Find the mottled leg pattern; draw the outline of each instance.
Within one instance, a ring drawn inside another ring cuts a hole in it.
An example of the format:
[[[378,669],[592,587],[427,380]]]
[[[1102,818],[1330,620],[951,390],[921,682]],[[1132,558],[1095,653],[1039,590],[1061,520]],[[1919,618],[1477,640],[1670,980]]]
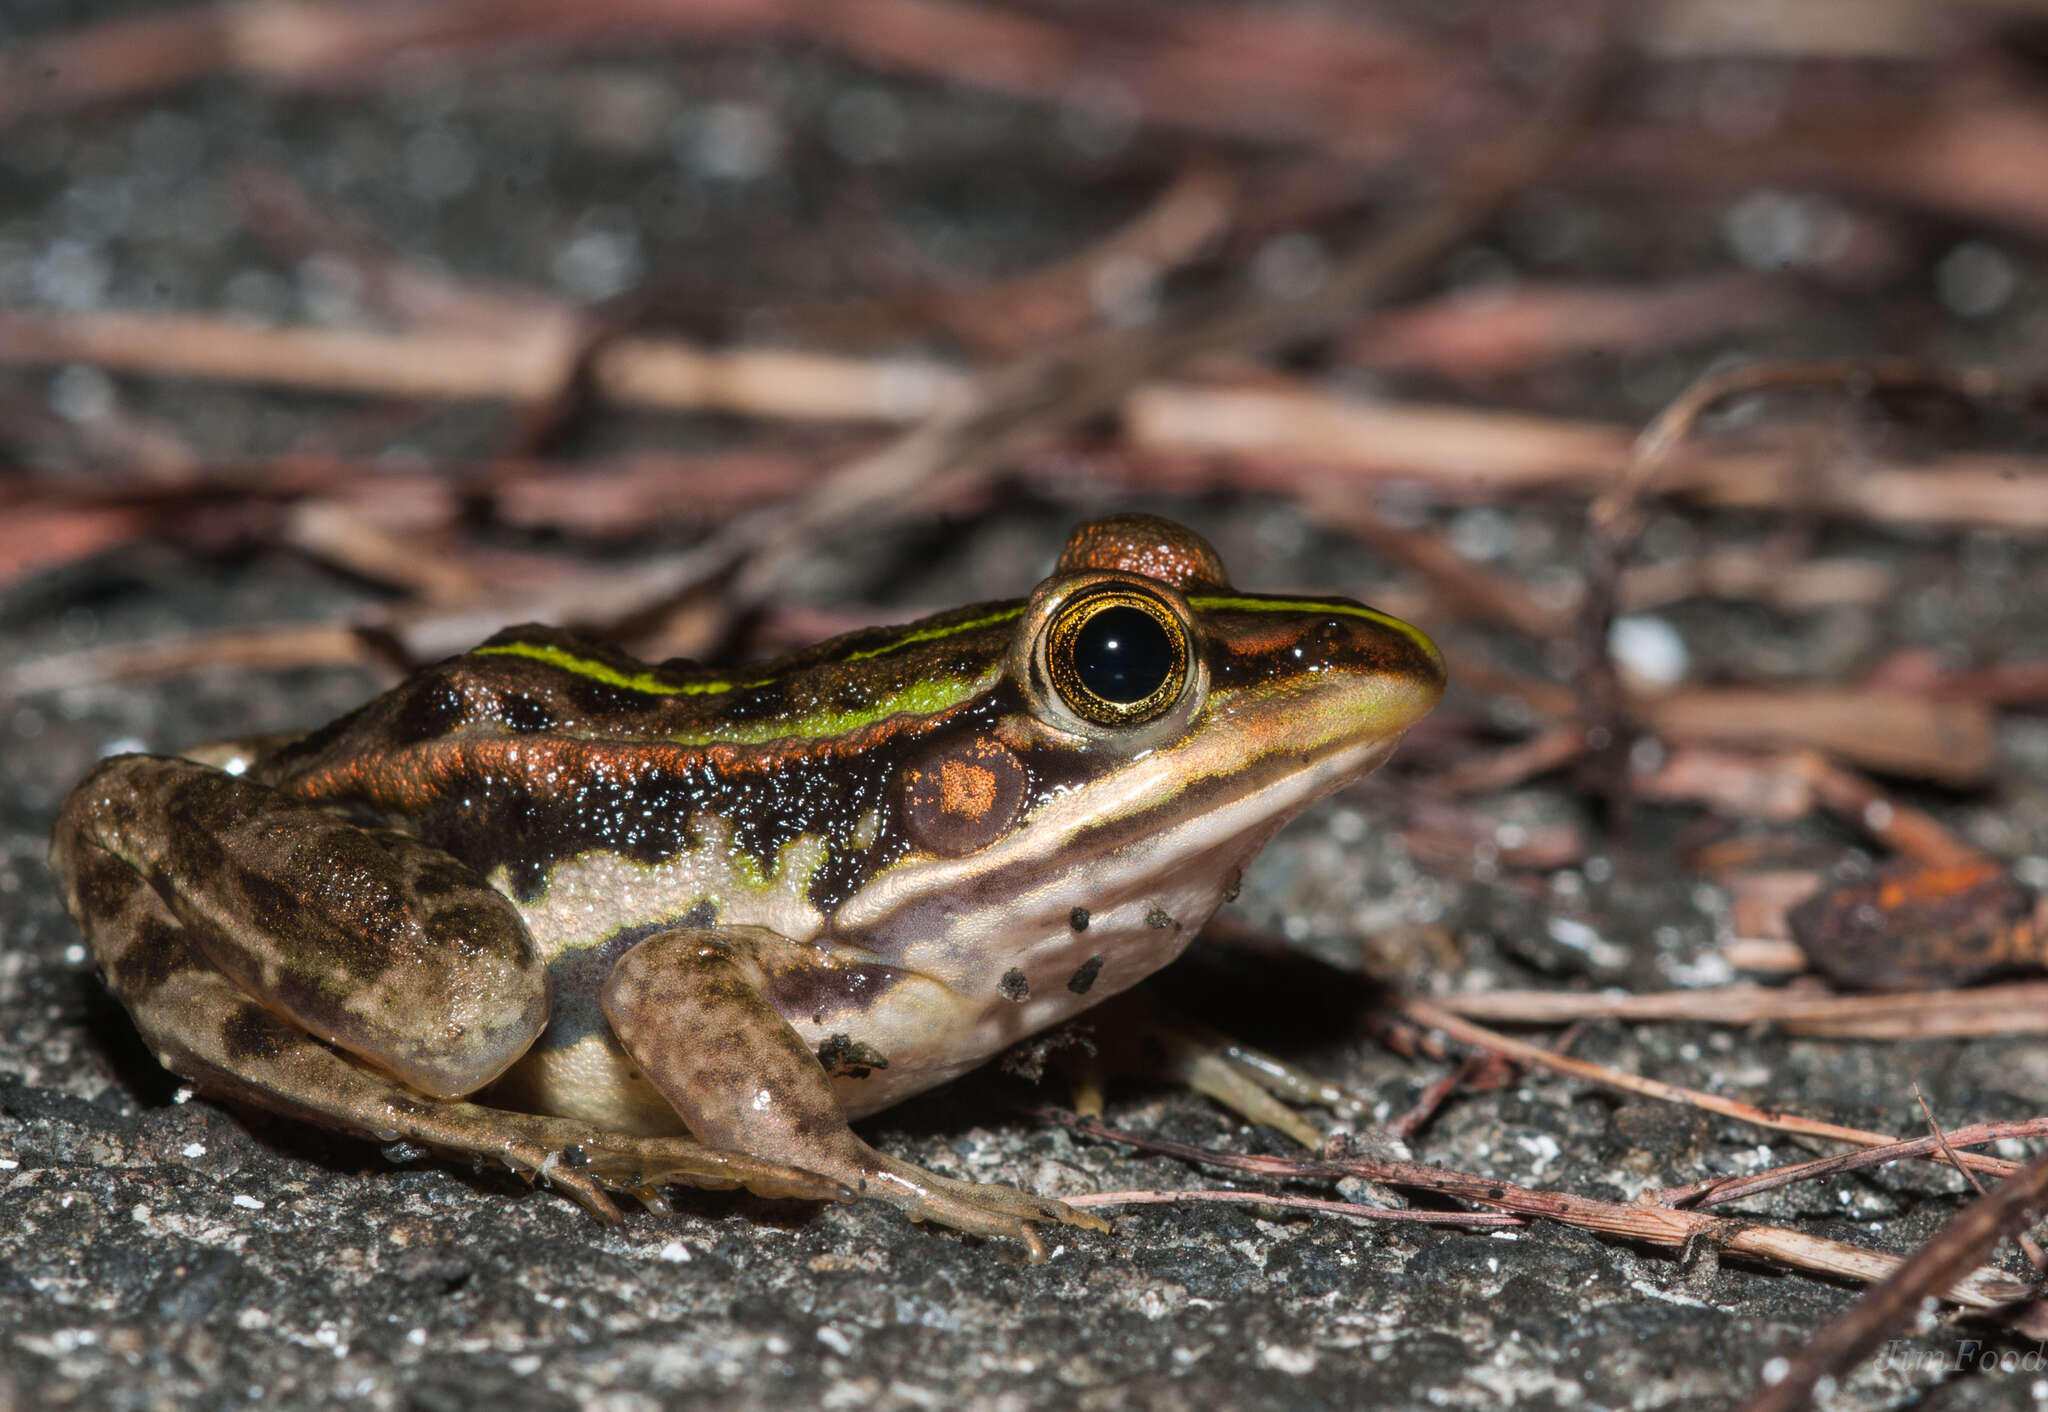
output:
[[[527,1048],[547,1021],[546,977],[514,906],[453,857],[399,832],[360,826],[257,783],[181,759],[126,755],[104,762],[73,791],[60,814],[51,855],[75,914],[118,991],[122,973],[108,953],[116,948],[140,966],[167,925],[214,969],[272,1011],[422,1092],[445,1098],[470,1092],[496,1076]],[[138,884],[153,892],[162,905],[158,924],[107,925],[102,918],[122,915],[100,895]]]
[[[743,1185],[763,1195],[846,1200],[840,1184],[739,1154],[712,1151],[693,1141],[616,1135],[570,1120],[502,1112],[412,1088],[315,1038],[291,1009],[343,1012],[305,982],[339,960],[315,946],[295,957],[262,957],[265,941],[303,940],[314,932],[230,938],[209,911],[223,903],[180,888],[181,872],[160,856],[166,831],[210,823],[214,831],[181,847],[218,850],[243,819],[239,806],[282,804],[272,792],[178,761],[125,757],[102,766],[66,803],[56,834],[51,861],[108,982],[164,1064],[210,1094],[391,1141],[400,1139],[504,1162],[515,1170],[546,1177],[606,1221],[619,1219],[603,1188],[636,1189],[667,1181],[722,1187]],[[354,854],[329,848],[325,829],[348,827],[286,805],[270,841],[274,849],[296,841],[327,861],[391,857],[380,843]],[[491,974],[503,970],[503,937],[474,951]],[[194,875],[209,878],[248,871],[224,855]],[[402,851],[393,866],[415,876],[434,861]],[[348,1037],[374,1052],[375,1029],[359,1026]],[[279,879],[272,908],[288,908],[293,887]],[[222,952],[250,979],[232,978],[215,957]],[[522,1015],[529,1000],[515,989],[505,1008]],[[248,874],[236,887],[262,890],[261,874]],[[391,942],[390,930],[365,945]]]
[[[825,1071],[797,1033],[763,998],[768,962],[781,959],[792,947],[786,939],[759,927],[668,930],[642,941],[615,964],[601,998],[614,1032],[646,1076],[702,1142],[744,1151],[841,1181],[861,1194],[892,1202],[917,1220],[932,1220],[970,1233],[1018,1239],[1037,1257],[1044,1253],[1030,1222],[1054,1221],[1107,1230],[1100,1218],[1010,1187],[949,1180],[878,1152],[852,1133]]]

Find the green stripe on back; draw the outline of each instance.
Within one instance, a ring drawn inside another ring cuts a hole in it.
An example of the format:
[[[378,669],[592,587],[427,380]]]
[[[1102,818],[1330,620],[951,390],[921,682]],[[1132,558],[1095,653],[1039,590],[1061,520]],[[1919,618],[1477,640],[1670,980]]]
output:
[[[915,681],[859,709],[819,709],[797,717],[746,722],[723,721],[700,730],[679,732],[665,738],[679,745],[756,744],[791,738],[823,739],[856,731],[898,714],[934,715],[959,705],[993,684],[1000,669],[971,678],[943,674]],[[630,673],[550,644],[513,642],[474,648],[475,655],[503,655],[534,660],[579,677],[630,690],[657,695],[712,695],[770,685],[774,679],[747,681],[713,679],[684,683],[665,682],[649,672]],[[942,630],[925,629],[859,655],[866,657],[878,656],[917,641],[925,641],[1003,621],[1022,609]]]
[[[506,655],[538,661],[576,676],[643,693],[661,695],[713,695],[770,685],[773,678],[751,681],[711,678],[681,683],[666,681],[649,671],[628,673],[591,658],[582,657],[554,644],[511,642],[472,648],[473,655]],[[1023,605],[1018,605],[964,622],[916,629],[881,645],[845,655],[838,661],[853,662],[878,658],[922,642],[935,641],[1012,621],[1022,615]]]
[[[741,682],[713,679],[678,684],[661,680],[650,672],[626,673],[599,661],[578,656],[553,644],[510,642],[473,648],[472,655],[505,655],[535,660],[577,676],[622,688],[650,694],[667,695],[693,695],[714,694],[767,685],[768,681]]]
[[[937,640],[1013,621],[1022,615],[1024,607],[1020,604],[986,616],[951,625],[942,625],[915,630],[882,646],[848,654],[842,660],[848,662],[865,660],[881,656],[920,642]]]
[[[858,710],[823,709],[789,719],[752,722],[724,722],[700,731],[680,732],[665,737],[676,745],[695,746],[723,744],[762,744],[783,739],[821,740],[848,734],[898,715],[933,716],[963,704],[994,684],[1000,673],[999,668],[977,678],[931,677],[919,680]]]
[[[1442,655],[1432,640],[1418,628],[1396,617],[1358,604],[1317,600],[1219,596],[1203,596],[1189,599],[1190,606],[1197,612],[1225,611],[1326,613],[1361,617],[1400,633],[1434,658]]]

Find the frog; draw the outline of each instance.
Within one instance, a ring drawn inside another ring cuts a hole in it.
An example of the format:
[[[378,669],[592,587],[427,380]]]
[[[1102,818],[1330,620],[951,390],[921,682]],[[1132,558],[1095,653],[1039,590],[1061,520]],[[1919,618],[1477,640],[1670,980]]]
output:
[[[1038,1225],[1105,1226],[1093,1213],[1016,1187],[940,1175],[873,1147],[852,1126],[1122,992],[1178,957],[1284,823],[1382,763],[1445,689],[1443,656],[1418,628],[1348,598],[1239,591],[1207,539],[1163,517],[1122,513],[1082,523],[1028,598],[968,605],[903,625],[858,630],[779,658],[719,671],[680,659],[648,665],[595,638],[533,624],[507,629],[309,734],[167,754],[119,754],[100,761],[60,807],[50,863],[105,982],[160,1062],[202,1094],[419,1151],[501,1163],[616,1223],[620,1193],[662,1210],[664,1187],[745,1188],[763,1197],[891,1203],[912,1218],[1043,1250]]]

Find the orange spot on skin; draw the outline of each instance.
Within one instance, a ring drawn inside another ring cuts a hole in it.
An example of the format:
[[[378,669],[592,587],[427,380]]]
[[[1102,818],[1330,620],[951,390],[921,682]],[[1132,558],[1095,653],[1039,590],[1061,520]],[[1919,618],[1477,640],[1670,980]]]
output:
[[[957,760],[947,760],[941,765],[940,794],[942,806],[948,813],[967,819],[976,819],[986,814],[994,805],[998,783],[990,770],[982,766]]]

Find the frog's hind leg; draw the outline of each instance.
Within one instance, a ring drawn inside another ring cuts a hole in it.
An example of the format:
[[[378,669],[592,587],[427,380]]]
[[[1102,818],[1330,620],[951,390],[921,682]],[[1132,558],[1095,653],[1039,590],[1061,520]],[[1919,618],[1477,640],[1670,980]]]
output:
[[[65,804],[56,833],[51,860],[110,986],[164,1064],[208,1093],[330,1126],[492,1159],[562,1187],[604,1221],[619,1217],[603,1188],[637,1189],[668,1181],[710,1186],[745,1185],[763,1195],[845,1200],[844,1190],[820,1177],[676,1138],[654,1139],[611,1133],[576,1121],[503,1112],[410,1086],[317,1039],[301,1016],[281,1013],[289,999],[301,1013],[339,1007],[308,988],[328,958],[284,947],[319,935],[313,918],[290,915],[293,891],[309,907],[338,901],[318,894],[312,879],[335,880],[332,870],[268,879],[270,890],[248,915],[277,929],[278,955],[248,960],[208,914],[223,902],[179,881],[236,872],[243,895],[264,892],[261,849],[227,852],[241,826],[254,827],[308,850],[287,861],[336,864],[373,857],[333,838],[352,826],[286,801],[272,791],[180,761],[125,756],[100,767]],[[480,1084],[493,1076],[488,1063],[454,1072],[444,1065],[427,1076],[443,1085]],[[394,865],[415,874],[428,859],[401,851]],[[372,1050],[377,1033],[364,1021],[349,1036]],[[223,950],[254,983],[231,977],[216,957]],[[183,867],[167,866],[160,850],[184,851]],[[200,822],[214,827],[201,837],[177,832]],[[515,988],[509,1003],[516,1015],[529,1003]],[[386,844],[374,840],[375,856],[390,856]],[[261,935],[241,951],[261,950]]]
[[[210,1095],[364,1134],[380,1141],[410,1141],[445,1152],[485,1158],[565,1191],[606,1225],[621,1218],[606,1189],[643,1193],[667,1182],[715,1189],[743,1186],[763,1197],[844,1201],[851,1195],[838,1183],[741,1154],[715,1151],[686,1138],[650,1138],[614,1133],[572,1120],[516,1113],[419,1094],[333,1050],[243,995],[231,982],[197,962],[181,966],[165,949],[168,940],[160,932],[151,944],[161,949],[151,964],[175,967],[146,1000],[124,995],[141,1030],[164,1064]],[[216,1016],[216,1023],[201,1030],[171,1022],[171,1017],[198,1013]]]

